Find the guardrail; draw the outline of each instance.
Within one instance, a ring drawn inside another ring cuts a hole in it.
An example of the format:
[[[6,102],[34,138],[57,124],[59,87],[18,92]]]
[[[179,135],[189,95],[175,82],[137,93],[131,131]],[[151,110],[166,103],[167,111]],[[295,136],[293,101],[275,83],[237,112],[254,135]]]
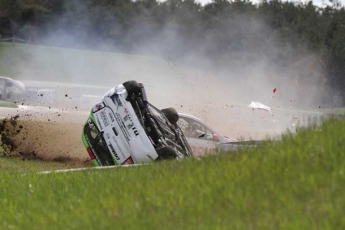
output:
[[[32,41],[24,39],[22,39],[14,36],[12,37],[4,38],[0,38],[0,42],[8,42],[19,43],[17,42],[24,43],[29,43]]]

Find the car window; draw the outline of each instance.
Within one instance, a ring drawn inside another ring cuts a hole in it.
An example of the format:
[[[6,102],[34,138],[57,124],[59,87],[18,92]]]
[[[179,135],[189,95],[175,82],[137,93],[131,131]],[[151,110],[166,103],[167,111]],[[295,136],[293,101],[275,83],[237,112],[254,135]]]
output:
[[[195,120],[187,118],[181,117],[180,116],[178,123],[179,126],[183,132],[186,137],[202,139],[207,140],[213,140],[213,132],[201,123]]]
[[[84,133],[88,142],[89,142],[91,148],[96,156],[97,157],[98,155],[97,161],[99,161],[103,162],[102,164],[108,165],[112,165],[115,163],[114,162],[107,147],[107,145],[103,137],[101,131],[100,133],[95,123],[89,117],[88,121],[88,125],[87,123],[84,127]]]
[[[98,138],[99,132],[94,124],[90,125],[90,134],[93,139],[94,139]]]
[[[190,135],[188,131],[189,131],[189,121],[187,119],[183,118],[180,117],[177,123],[177,124],[180,128],[186,137],[189,137]]]

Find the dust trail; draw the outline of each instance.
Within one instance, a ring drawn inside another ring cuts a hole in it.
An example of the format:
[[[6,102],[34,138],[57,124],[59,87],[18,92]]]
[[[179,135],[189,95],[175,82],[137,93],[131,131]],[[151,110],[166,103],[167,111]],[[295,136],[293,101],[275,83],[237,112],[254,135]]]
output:
[[[15,109],[1,109],[0,114],[3,119],[0,126],[1,138],[1,145],[4,150],[3,155],[8,156],[18,156],[25,160],[45,160],[66,163],[85,165],[88,157],[80,137],[83,124],[86,119],[88,114],[83,112],[64,112],[60,111],[56,113],[53,110],[33,107],[30,110],[21,108]]]
[[[147,89],[149,100],[160,108],[173,106],[180,111],[198,116],[223,133],[236,138],[261,138],[267,135],[275,135],[295,126],[297,120],[304,124],[309,113],[302,114],[295,111],[301,109],[312,111],[311,116],[320,111],[319,107],[328,107],[337,105],[339,101],[337,95],[328,87],[319,53],[310,49],[299,41],[282,41],[275,31],[260,18],[247,15],[243,13],[236,13],[233,18],[219,24],[219,31],[222,31],[226,39],[220,52],[213,51],[216,33],[206,32],[201,36],[196,36],[186,42],[179,32],[180,26],[172,20],[162,29],[152,28],[143,21],[133,28],[133,32],[145,32],[151,34],[154,39],[143,38],[135,50],[131,50],[134,55],[71,49],[50,48],[38,46],[34,47],[21,47],[16,50],[17,56],[10,52],[6,54],[8,58],[18,58],[12,61],[17,64],[16,72],[13,77],[22,80],[41,80],[111,87],[128,80],[136,80],[144,83]],[[65,44],[76,47],[84,47],[79,40],[66,32],[68,28],[59,28],[58,33],[54,32],[59,25],[53,26],[50,34],[39,39],[47,44],[61,46]],[[69,91],[60,86],[56,100],[69,110],[74,108],[76,102],[67,101],[64,95],[74,93],[73,98],[81,94],[101,96],[102,90],[80,88]],[[274,116],[245,108],[252,101],[259,101],[273,108]],[[103,50],[119,50],[123,47],[107,47],[108,43],[94,36],[93,44],[103,44]],[[22,53],[24,58],[19,57],[17,53]],[[276,87],[276,93],[271,92]]]

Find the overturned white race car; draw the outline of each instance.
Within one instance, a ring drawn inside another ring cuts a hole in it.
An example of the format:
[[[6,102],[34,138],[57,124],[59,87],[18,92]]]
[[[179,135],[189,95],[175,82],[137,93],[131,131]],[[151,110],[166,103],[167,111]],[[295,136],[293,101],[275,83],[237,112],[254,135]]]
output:
[[[144,163],[161,159],[177,159],[194,156],[193,152],[188,143],[181,129],[177,124],[179,116],[175,109],[170,108],[159,110],[147,101],[146,93],[143,84],[132,81],[128,81],[110,90],[103,96],[102,101],[94,106],[87,121],[84,126],[82,134],[82,139],[85,146],[90,157],[96,166],[105,166],[117,164],[122,165],[127,164]]]

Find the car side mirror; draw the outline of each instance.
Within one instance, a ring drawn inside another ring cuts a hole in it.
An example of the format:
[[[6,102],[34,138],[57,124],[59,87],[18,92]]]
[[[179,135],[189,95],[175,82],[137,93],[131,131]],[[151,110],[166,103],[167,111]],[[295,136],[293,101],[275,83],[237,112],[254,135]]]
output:
[[[218,142],[219,142],[219,138],[217,134],[213,134],[213,141]]]

